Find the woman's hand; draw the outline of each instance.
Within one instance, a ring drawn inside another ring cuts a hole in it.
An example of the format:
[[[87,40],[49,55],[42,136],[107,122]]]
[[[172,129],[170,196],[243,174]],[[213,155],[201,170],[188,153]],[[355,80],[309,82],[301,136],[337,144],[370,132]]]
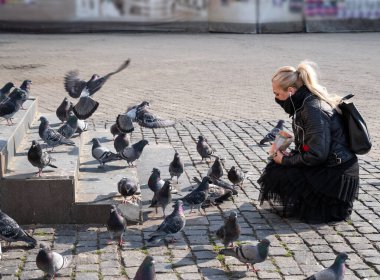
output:
[[[282,159],[284,155],[279,149],[275,154],[274,153],[273,159],[275,163],[280,164],[282,163]]]

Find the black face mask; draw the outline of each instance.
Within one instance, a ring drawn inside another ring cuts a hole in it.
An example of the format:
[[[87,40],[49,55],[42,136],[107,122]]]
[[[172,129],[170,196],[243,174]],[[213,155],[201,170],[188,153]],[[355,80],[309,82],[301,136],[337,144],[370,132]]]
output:
[[[285,100],[280,100],[276,98],[275,97],[275,102],[281,106],[284,110],[284,111],[290,115],[293,115],[295,111],[294,105],[293,104],[291,100],[291,97],[289,97]]]

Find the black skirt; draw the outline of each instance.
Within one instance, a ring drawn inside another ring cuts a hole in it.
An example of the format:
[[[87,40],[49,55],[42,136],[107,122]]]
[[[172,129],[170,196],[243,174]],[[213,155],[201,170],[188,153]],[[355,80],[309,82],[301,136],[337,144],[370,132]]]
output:
[[[258,181],[261,187],[259,200],[261,204],[265,201],[270,201],[274,204],[283,206],[283,215],[287,217],[295,217],[300,219],[305,222],[314,223],[346,220],[352,214],[353,202],[358,197],[359,175],[359,167],[357,158],[355,157],[347,162],[332,167],[320,166],[291,167],[279,165],[272,161],[267,165]]]

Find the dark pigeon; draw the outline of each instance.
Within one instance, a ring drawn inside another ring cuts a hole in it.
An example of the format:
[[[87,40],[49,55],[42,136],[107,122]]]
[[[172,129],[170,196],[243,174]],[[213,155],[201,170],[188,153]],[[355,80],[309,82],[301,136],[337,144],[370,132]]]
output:
[[[161,173],[159,169],[155,168],[153,168],[152,173],[149,178],[148,181],[148,186],[153,193],[155,193],[161,189],[165,182],[165,181],[161,179],[160,175]]]
[[[0,90],[0,103],[1,103],[7,99],[8,99],[10,92],[10,91],[14,86],[15,85],[11,82],[9,82],[5,84]]]
[[[42,171],[45,167],[49,166],[53,168],[57,168],[57,166],[53,165],[52,162],[54,160],[46,151],[44,152],[41,147],[37,141],[33,140],[30,148],[27,155],[28,160],[31,164],[39,169],[37,173],[40,178],[42,175]]]
[[[92,155],[100,164],[99,168],[100,167],[104,167],[105,163],[113,161],[120,160],[121,159],[119,155],[112,152],[107,148],[101,145],[99,140],[96,138],[94,138],[91,140],[92,144]]]
[[[53,252],[50,247],[43,243],[40,244],[40,249],[36,257],[36,266],[41,270],[48,275],[49,278],[53,277],[54,279],[55,277],[57,272],[62,269],[66,268],[71,264],[71,260],[68,256],[63,256],[57,252]]]
[[[138,199],[138,198],[135,197],[135,195],[139,195],[141,194],[140,185],[130,178],[124,177],[118,182],[118,191],[123,197],[124,198],[123,203],[127,203],[127,197],[131,197],[133,202],[134,201]]]
[[[24,96],[21,103],[21,109],[26,110],[23,107],[24,102],[29,99],[30,93],[30,87],[32,83],[32,81],[30,80],[24,80],[19,89],[17,90],[20,90],[24,92]],[[18,92],[17,91],[16,89],[10,93],[9,97],[11,97]]]
[[[18,112],[25,98],[25,92],[22,90],[16,88],[13,92],[15,92],[13,95],[5,100],[0,105],[0,117],[2,117],[6,119],[9,126],[13,125],[12,118],[14,114]]]
[[[75,106],[73,107],[73,111],[76,116],[81,120],[85,120],[92,116],[92,115],[97,109],[99,105],[98,101],[93,100],[91,96],[90,97],[89,92],[86,87],[82,92],[82,93],[79,100]]]
[[[132,119],[126,114],[119,114],[116,119],[116,123],[118,130],[124,133],[131,133],[134,131],[134,127]]]
[[[144,260],[140,266],[133,280],[157,280],[156,275],[154,263],[155,263],[153,257],[151,256],[146,256]]]
[[[108,219],[107,222],[107,228],[112,242],[115,239],[117,239],[120,246],[123,244],[123,235],[126,229],[127,225],[126,219],[121,215],[119,214],[116,206],[112,205],[110,210],[110,214]]]
[[[219,158],[220,157],[216,157],[216,158],[213,164],[208,171],[207,175],[212,179],[220,179],[223,175],[223,167]]]
[[[177,151],[175,154],[172,162],[170,163],[169,168],[169,172],[172,180],[175,175],[177,178],[177,183],[178,185],[178,180],[181,175],[184,171],[184,165]]]
[[[121,132],[118,128],[116,123],[110,126],[110,131],[113,136],[113,140],[115,139],[115,135],[117,135],[121,133]]]
[[[129,137],[128,135],[124,133],[121,133],[117,135],[117,136],[114,140],[114,147],[117,153],[118,153],[122,152],[125,148],[129,146],[130,142]]]
[[[48,120],[45,117],[41,116],[39,120],[41,121],[40,125],[39,126],[39,135],[45,142],[49,147],[53,147],[53,148],[60,145],[67,145],[74,146],[75,144],[74,142],[66,138],[58,132],[50,127]]]
[[[129,166],[132,165],[133,167],[133,162],[137,160],[141,155],[145,146],[149,144],[149,143],[147,140],[143,139],[136,143],[128,147],[127,147],[119,153],[120,157],[125,160],[126,160]]]
[[[77,132],[78,128],[78,119],[71,111],[67,120],[61,127],[59,127],[57,131],[63,136],[68,139],[69,139]]]
[[[172,243],[174,240],[174,235],[181,231],[185,227],[186,221],[183,208],[183,203],[181,200],[177,200],[174,205],[174,209],[172,213],[168,216],[166,216],[164,220],[154,233],[152,233],[147,241],[150,243],[156,244],[167,237],[172,237]]]
[[[166,217],[165,210],[168,204],[170,204],[172,200],[171,190],[172,186],[171,187],[171,182],[167,180],[162,187],[162,188],[157,191],[154,195],[150,206],[148,207],[155,207],[156,211],[158,214],[157,207],[160,206],[162,207],[164,217]]]
[[[245,173],[241,170],[240,169],[235,167],[236,166],[232,166],[230,170],[229,170],[227,175],[229,180],[230,180],[232,184],[237,185],[238,185],[241,187],[242,187],[245,177]]]
[[[63,123],[67,120],[69,116],[69,112],[72,110],[73,104],[70,102],[69,101],[67,97],[65,97],[61,104],[58,107],[56,111],[56,115],[61,122]]]
[[[213,151],[209,144],[207,142],[205,138],[201,135],[198,138],[197,146],[197,150],[199,154],[202,158],[201,162],[203,162],[203,160],[211,157],[213,153]]]
[[[268,142],[274,141],[277,135],[283,128],[284,120],[279,120],[276,126],[260,141],[260,145],[263,145]]]
[[[345,253],[339,253],[335,259],[334,263],[329,267],[305,279],[306,280],[342,280],[344,279],[345,267],[345,262],[348,258],[348,255]]]
[[[233,246],[233,242],[237,240],[239,238],[241,230],[239,225],[237,221],[237,213],[235,212],[231,212],[229,216],[225,221],[223,226],[222,226],[216,231],[216,235],[222,242],[225,248],[227,248],[230,244],[232,248]]]
[[[182,199],[186,205],[190,205],[191,208],[190,213],[194,212],[193,211],[193,207],[197,207],[199,212],[202,214],[201,210],[202,203],[208,198],[209,184],[212,182],[210,178],[211,177],[205,176],[202,181],[197,188],[183,198]]]

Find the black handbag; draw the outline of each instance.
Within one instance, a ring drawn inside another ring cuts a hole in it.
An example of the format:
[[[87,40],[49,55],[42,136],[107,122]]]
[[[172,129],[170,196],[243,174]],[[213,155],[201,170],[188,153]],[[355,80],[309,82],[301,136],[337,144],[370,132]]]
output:
[[[368,129],[366,124],[363,118],[353,103],[349,103],[343,102],[355,96],[352,93],[342,98],[341,102],[337,107],[342,111],[342,115],[346,129],[348,133],[349,145],[350,149],[356,154],[362,155],[367,153],[371,150],[372,144]]]

